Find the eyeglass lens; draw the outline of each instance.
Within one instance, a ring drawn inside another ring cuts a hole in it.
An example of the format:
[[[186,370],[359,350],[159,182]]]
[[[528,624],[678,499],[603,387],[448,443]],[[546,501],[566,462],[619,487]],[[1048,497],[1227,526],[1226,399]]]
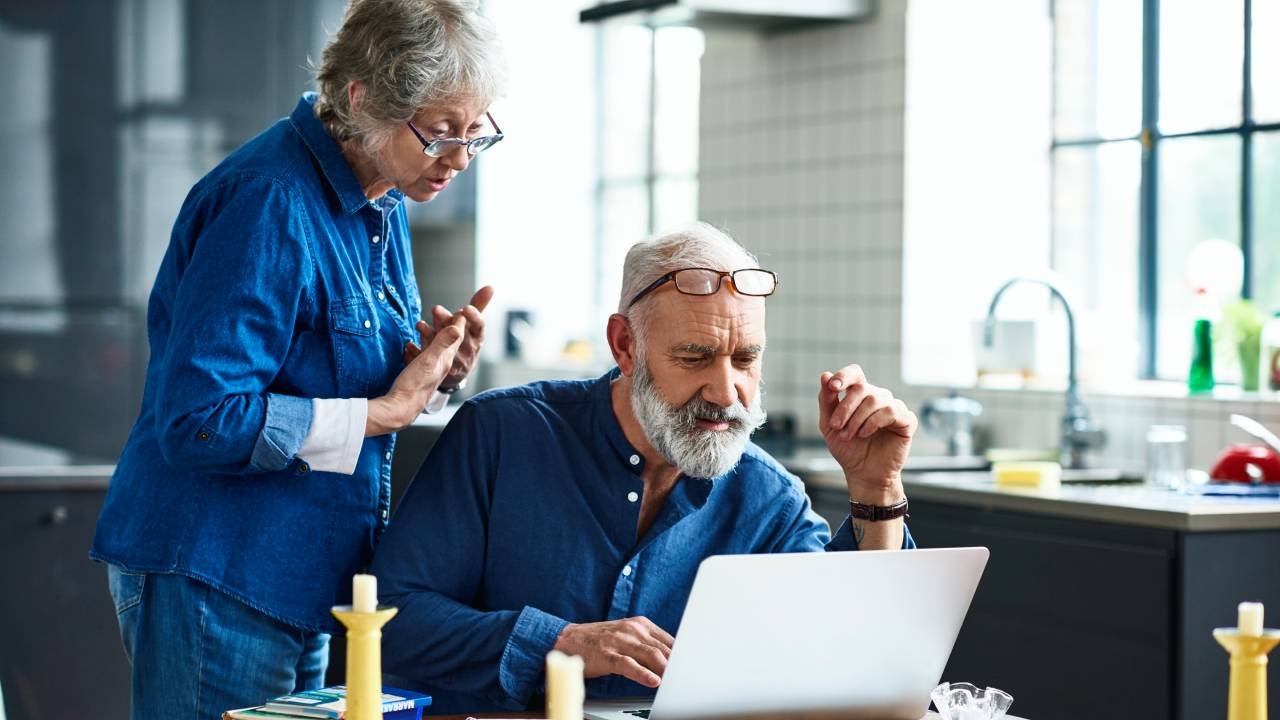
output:
[[[468,153],[473,156],[492,146],[496,141],[495,136],[484,136],[470,141],[450,138],[432,141],[426,147],[427,154],[437,157],[453,152],[460,146],[466,146]]]
[[[675,272],[674,279],[677,289],[682,292],[695,295],[713,295],[719,289],[722,275],[715,271],[703,269],[685,269]],[[768,271],[756,269],[744,269],[730,273],[737,292],[746,295],[769,295],[775,288],[775,276]]]

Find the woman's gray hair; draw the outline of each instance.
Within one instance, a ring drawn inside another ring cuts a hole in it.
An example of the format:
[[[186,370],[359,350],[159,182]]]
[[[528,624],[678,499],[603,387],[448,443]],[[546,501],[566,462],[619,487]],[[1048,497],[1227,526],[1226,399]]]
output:
[[[618,312],[628,317],[634,333],[641,342],[646,334],[653,306],[652,294],[643,298],[632,307],[628,308],[631,299],[651,283],[672,270],[690,267],[702,267],[729,271],[759,267],[757,259],[726,233],[704,222],[698,222],[690,227],[639,242],[629,249],[624,262],[623,279],[618,308]]]
[[[505,62],[494,26],[477,12],[476,0],[351,0],[337,34],[324,49],[321,66],[316,70],[318,97],[314,112],[335,139],[361,139],[369,151],[379,150],[396,127],[408,121],[424,107],[460,101],[476,101],[486,107],[505,92],[506,74]],[[351,108],[346,87],[353,81],[363,84],[364,92],[358,111]]]

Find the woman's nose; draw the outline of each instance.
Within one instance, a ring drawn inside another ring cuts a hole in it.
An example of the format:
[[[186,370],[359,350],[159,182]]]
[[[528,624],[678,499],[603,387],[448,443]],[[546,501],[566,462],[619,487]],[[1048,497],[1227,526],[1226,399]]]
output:
[[[459,145],[450,152],[441,157],[441,162],[457,172],[463,172],[468,166],[472,157],[465,146]]]

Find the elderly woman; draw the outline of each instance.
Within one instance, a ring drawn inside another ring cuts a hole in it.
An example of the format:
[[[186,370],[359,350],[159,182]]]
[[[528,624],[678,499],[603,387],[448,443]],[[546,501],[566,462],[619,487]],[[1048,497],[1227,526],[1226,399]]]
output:
[[[476,360],[491,289],[483,288],[455,315],[437,306],[429,323],[422,320],[403,198],[429,202],[480,152],[503,138],[487,108],[502,90],[503,66],[493,29],[467,0],[354,0],[317,73],[318,94],[305,94],[292,113],[230,155],[192,189],[178,216],[150,298],[148,321],[151,354],[140,414],[119,460],[92,546],[91,557],[108,564],[109,584],[132,667],[134,718],[217,718],[222,711],[321,684],[327,661],[331,606],[349,600],[351,576],[365,566],[388,519],[394,434],[459,388]]]

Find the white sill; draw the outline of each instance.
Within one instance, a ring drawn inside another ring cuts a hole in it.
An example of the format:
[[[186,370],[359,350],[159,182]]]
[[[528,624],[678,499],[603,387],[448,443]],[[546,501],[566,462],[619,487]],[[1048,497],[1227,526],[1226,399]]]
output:
[[[1185,383],[1176,381],[1150,380],[1135,380],[1128,382],[1116,382],[1100,384],[1082,384],[1080,389],[1087,402],[1089,397],[1150,398],[1185,400],[1197,403],[1234,402],[1252,402],[1280,403],[1280,393],[1244,392],[1239,385],[1218,385],[1212,392],[1192,394],[1188,393]],[[1015,385],[1000,381],[976,383],[968,387],[985,392],[1012,392],[1048,396],[1059,395],[1065,392],[1066,386],[1062,380],[1033,380]],[[945,388],[949,389],[958,387],[933,384],[908,382],[907,384],[917,387]]]

